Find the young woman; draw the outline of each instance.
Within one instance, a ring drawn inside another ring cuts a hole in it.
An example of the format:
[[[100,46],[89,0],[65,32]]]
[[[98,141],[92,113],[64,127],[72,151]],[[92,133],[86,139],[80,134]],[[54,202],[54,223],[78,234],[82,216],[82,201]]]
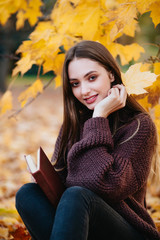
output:
[[[150,117],[138,104],[132,97],[127,95],[126,90],[122,83],[120,71],[114,59],[105,47],[98,42],[88,41],[82,41],[73,47],[67,52],[63,69],[64,120],[56,144],[52,160],[66,188],[55,210],[36,183],[31,183],[25,184],[18,192],[16,196],[16,206],[21,216],[33,239],[41,240],[101,240],[106,239],[119,240],[139,240],[160,239],[160,234],[157,230],[150,216],[147,212],[145,198],[146,193],[147,181],[151,167],[152,158],[155,152],[157,141],[156,129]]]

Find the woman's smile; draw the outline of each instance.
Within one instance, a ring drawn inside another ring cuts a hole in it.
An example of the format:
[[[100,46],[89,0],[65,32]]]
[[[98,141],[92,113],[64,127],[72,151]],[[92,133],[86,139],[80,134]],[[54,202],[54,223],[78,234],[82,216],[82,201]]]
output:
[[[89,97],[84,99],[84,100],[87,104],[91,104],[95,102],[97,100],[98,94],[94,95],[93,95]]]

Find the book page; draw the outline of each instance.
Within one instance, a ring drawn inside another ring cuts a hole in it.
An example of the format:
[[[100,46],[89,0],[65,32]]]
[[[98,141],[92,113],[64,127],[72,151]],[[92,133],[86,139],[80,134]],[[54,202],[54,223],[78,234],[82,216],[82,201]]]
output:
[[[40,169],[40,147],[37,151],[37,170]]]
[[[31,156],[29,155],[25,156],[25,157],[27,164],[28,167],[30,172],[33,173],[37,171],[37,168]]]

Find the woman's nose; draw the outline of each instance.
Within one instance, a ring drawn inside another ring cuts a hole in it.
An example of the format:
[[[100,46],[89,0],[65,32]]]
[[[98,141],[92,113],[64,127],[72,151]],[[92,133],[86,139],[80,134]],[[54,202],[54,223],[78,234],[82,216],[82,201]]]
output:
[[[90,92],[90,86],[89,88],[88,84],[84,83],[82,84],[81,85],[81,94],[85,96],[86,95]]]

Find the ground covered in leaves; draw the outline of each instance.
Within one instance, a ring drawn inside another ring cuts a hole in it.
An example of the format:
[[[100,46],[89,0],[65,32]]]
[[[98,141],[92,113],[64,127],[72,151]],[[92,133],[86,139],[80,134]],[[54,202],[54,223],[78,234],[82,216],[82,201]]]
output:
[[[53,152],[55,142],[62,120],[62,96],[61,89],[59,88],[55,90],[51,87],[48,87],[42,95],[37,98],[33,103],[16,116],[12,118],[1,117],[0,124],[0,201],[0,239],[8,240],[10,239],[21,240],[19,239],[27,240],[31,239],[23,224],[15,208],[15,195],[18,189],[25,183],[30,181],[30,175],[27,170],[24,158],[24,154],[30,154],[35,157],[37,149],[42,146],[50,159]],[[154,219],[160,230],[160,191],[158,189],[153,188],[149,191],[147,199],[148,205],[148,210]],[[14,91],[14,95],[17,96],[22,89],[17,87]],[[18,108],[18,104],[16,103],[16,107]]]
[[[0,119],[0,195],[0,239],[21,239],[25,240],[29,239],[29,236],[25,229],[23,224],[15,209],[15,195],[18,189],[25,183],[30,181],[31,179],[30,175],[27,170],[24,158],[24,154],[30,154],[36,157],[36,152],[40,145],[43,147],[48,157],[50,158],[53,152],[55,142],[59,128],[62,122],[62,98],[61,89],[59,88],[55,90],[51,87],[48,87],[42,95],[37,98],[33,103],[16,116],[9,119],[5,116]],[[14,89],[15,99],[22,90],[21,87]],[[18,110],[19,105],[16,100],[15,105]]]

